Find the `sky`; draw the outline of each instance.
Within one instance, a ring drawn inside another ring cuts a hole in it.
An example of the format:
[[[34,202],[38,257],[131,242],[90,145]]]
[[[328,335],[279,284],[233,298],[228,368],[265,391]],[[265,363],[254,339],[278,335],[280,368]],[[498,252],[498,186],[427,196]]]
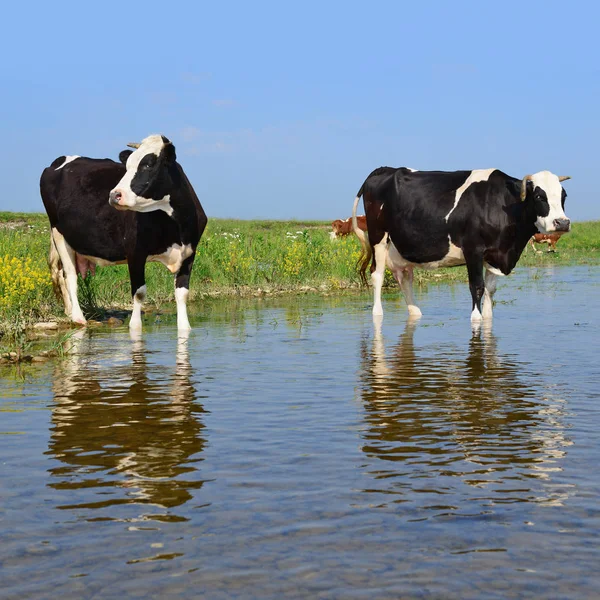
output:
[[[600,219],[596,179],[600,130],[599,2],[511,1],[331,2],[287,2],[123,1],[41,3],[24,1],[3,6],[3,33],[0,39],[0,110],[4,143],[0,147],[3,188],[0,211],[44,211],[38,191],[40,172],[61,154],[116,158],[127,142],[138,141],[152,133],[162,133],[174,141],[179,159],[210,218],[332,219],[349,217],[355,194],[370,171],[382,165],[441,170],[498,168],[517,178],[544,169],[573,178],[564,184],[568,194],[566,214],[575,221]]]

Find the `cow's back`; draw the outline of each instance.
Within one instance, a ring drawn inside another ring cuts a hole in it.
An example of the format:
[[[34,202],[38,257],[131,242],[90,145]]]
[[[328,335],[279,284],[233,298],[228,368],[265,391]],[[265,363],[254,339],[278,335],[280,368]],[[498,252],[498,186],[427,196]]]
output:
[[[79,254],[96,257],[112,262],[120,261],[125,259],[122,234],[125,221],[132,220],[133,214],[121,213],[110,206],[108,200],[110,192],[125,173],[125,166],[109,159],[102,159],[59,157],[43,171],[40,181],[40,192],[52,228],[56,228],[65,238],[71,247]]]

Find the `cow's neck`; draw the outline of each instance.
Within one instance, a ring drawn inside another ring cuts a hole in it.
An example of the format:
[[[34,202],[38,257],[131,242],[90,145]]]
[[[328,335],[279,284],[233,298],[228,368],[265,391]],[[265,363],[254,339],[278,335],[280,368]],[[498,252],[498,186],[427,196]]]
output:
[[[177,224],[179,231],[182,244],[192,244],[197,237],[197,232],[198,226],[197,221],[196,208],[194,202],[192,202],[187,189],[188,185],[187,178],[180,176],[178,178],[177,184],[171,193],[170,204],[172,208],[172,213],[169,217]]]
[[[514,233],[514,240],[510,249],[507,255],[507,267],[510,273],[516,265],[533,234],[537,232],[535,224],[536,217],[531,202],[520,202],[519,198],[519,204],[515,206]]]
[[[190,228],[189,223],[189,217],[183,207],[177,201],[176,195],[172,193],[170,203],[172,209],[168,215],[170,219],[176,223],[179,233],[179,237],[182,243],[188,243],[190,236],[188,233]]]

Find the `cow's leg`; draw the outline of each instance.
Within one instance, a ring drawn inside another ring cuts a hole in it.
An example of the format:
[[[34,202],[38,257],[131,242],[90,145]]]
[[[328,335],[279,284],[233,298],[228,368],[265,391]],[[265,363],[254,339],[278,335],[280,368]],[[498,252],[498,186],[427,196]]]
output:
[[[52,235],[58,254],[62,263],[67,292],[70,300],[71,310],[69,315],[72,321],[81,324],[86,324],[86,320],[79,305],[77,294],[77,275],[74,250],[69,246],[64,237],[56,228],[52,228]],[[65,309],[69,308],[65,305]]]
[[[484,319],[491,319],[493,312],[493,296],[496,290],[497,276],[489,270],[486,269],[484,280],[484,294],[482,315]]]
[[[143,302],[146,296],[147,290],[145,283],[145,268],[146,256],[142,257],[128,258],[128,262],[133,304],[133,308],[129,326],[130,330],[142,330],[141,310]]]
[[[381,241],[373,246],[374,256],[373,260],[375,265],[375,269],[371,275],[372,284],[374,289],[374,295],[373,316],[382,316],[383,312],[381,300],[381,292],[383,284],[387,259],[388,247],[388,235],[386,232],[382,237]]]
[[[187,311],[187,300],[189,292],[189,282],[195,254],[193,254],[184,260],[175,278],[175,295],[177,307],[177,328],[181,331],[189,331],[191,328],[188,318]]]
[[[393,267],[392,272],[401,289],[406,301],[409,314],[412,317],[418,317],[422,316],[422,313],[415,303],[413,293],[413,283],[414,275],[412,267]]]
[[[50,240],[50,247],[48,260],[54,292],[57,298],[62,298],[65,309],[65,314],[70,318],[72,311],[72,304],[68,292],[63,268],[53,235],[51,233]]]
[[[422,313],[415,303],[413,293],[413,285],[414,275],[412,267],[406,267],[404,270],[404,275],[399,282],[407,303],[409,315],[413,317],[418,317],[422,316]]]
[[[465,258],[467,267],[470,291],[471,291],[473,307],[471,317],[471,322],[478,325],[482,319],[482,300],[484,295],[485,289],[483,274],[483,257],[481,253],[473,252],[465,252]]]

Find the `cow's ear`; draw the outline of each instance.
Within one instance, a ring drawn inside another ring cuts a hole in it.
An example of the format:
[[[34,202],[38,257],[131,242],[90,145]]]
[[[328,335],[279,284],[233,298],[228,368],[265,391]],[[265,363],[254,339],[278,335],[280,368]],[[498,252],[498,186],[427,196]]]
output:
[[[529,180],[527,182],[527,196],[529,196],[533,193],[534,189],[534,185],[533,181]]]
[[[133,152],[133,150],[125,150],[121,152],[120,151],[119,158],[120,162],[124,164],[126,164],[128,158]]]
[[[162,150],[164,158],[170,163],[174,163],[176,160],[176,154],[174,145],[169,141],[167,140]]]

